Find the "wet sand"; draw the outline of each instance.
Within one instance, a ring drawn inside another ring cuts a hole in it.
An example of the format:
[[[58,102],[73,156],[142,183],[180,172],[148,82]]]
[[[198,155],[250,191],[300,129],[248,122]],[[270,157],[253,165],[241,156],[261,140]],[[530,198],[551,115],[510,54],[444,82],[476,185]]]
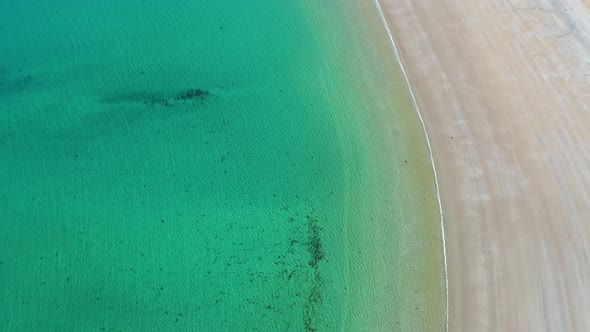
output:
[[[449,291],[449,331],[590,331],[590,153],[590,1],[488,1],[430,0],[420,1],[380,0],[421,111],[430,140],[438,173],[446,232]]]

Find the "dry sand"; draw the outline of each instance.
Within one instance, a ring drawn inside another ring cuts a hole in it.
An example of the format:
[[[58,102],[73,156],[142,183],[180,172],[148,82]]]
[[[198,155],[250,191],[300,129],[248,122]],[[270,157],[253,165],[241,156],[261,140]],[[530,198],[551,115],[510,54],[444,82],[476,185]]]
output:
[[[421,111],[432,145],[434,161],[438,171],[447,241],[449,292],[449,331],[590,331],[590,0],[537,1],[439,0],[380,0]]]

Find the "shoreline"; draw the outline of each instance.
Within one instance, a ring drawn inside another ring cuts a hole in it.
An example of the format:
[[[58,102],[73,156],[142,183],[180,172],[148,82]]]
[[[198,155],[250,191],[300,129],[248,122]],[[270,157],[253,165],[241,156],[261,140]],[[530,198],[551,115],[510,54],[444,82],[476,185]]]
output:
[[[442,249],[444,272],[444,276],[445,306],[444,310],[445,314],[445,331],[449,331],[449,313],[448,272],[445,235],[444,218],[440,194],[440,190],[437,173],[432,151],[432,148],[426,127],[412,87],[405,69],[393,36],[379,0],[373,0],[376,6],[385,29],[390,40],[395,59],[398,63],[402,73],[413,103],[414,108],[418,116],[428,148],[429,159],[431,163],[434,180],[437,202],[439,213],[441,233]]]
[[[590,319],[585,315],[590,309],[590,301],[582,295],[590,292],[590,284],[585,276],[590,275],[589,253],[590,227],[583,221],[589,218],[590,174],[588,170],[590,131],[584,126],[590,119],[590,65],[586,62],[590,54],[589,4],[574,0],[552,5],[539,1],[520,6],[479,1],[467,4],[457,1],[409,3],[396,0],[381,0],[386,20],[396,41],[424,119],[426,130],[432,141],[433,161],[436,165],[440,182],[440,195],[447,239],[448,279],[448,322],[450,330],[469,331],[526,330],[590,330]]]
[[[337,80],[343,86],[332,93],[335,97],[346,91],[353,95],[351,104],[343,105],[342,110],[349,109],[354,111],[333,113],[345,153],[347,193],[346,214],[343,245],[346,249],[345,288],[346,307],[342,324],[352,330],[381,329],[405,331],[437,331],[445,327],[445,301],[444,264],[436,189],[427,142],[398,60],[392,56],[391,43],[374,3],[333,4],[334,15],[340,19],[338,23],[326,21],[322,24],[316,20],[322,20],[321,11],[311,5],[305,9],[311,14],[312,27],[318,27],[316,35],[327,60],[325,65],[337,71]],[[346,147],[357,141],[361,143],[362,149],[353,151]],[[325,87],[334,90],[334,82]],[[340,103],[338,98],[330,103]]]
[[[391,188],[406,188],[411,195],[418,193],[427,196],[428,204],[424,201],[419,203],[412,217],[405,220],[411,231],[396,236],[389,241],[399,241],[411,247],[412,255],[401,254],[403,265],[412,260],[419,268],[415,269],[404,267],[398,276],[405,299],[396,298],[396,314],[405,316],[403,326],[395,326],[396,330],[404,331],[425,330],[438,330],[446,328],[446,299],[446,267],[441,220],[438,187],[428,141],[421,116],[417,111],[412,90],[408,82],[402,65],[398,58],[392,55],[392,41],[376,4],[371,2],[357,5],[355,19],[348,17],[348,21],[364,22],[360,30],[351,31],[350,35],[370,40],[370,46],[363,43],[363,47],[371,50],[366,52],[380,68],[376,78],[363,77],[373,84],[370,95],[383,102],[374,104],[372,115],[377,122],[371,130],[383,133],[378,141],[383,142],[383,152],[390,167],[387,172],[405,177],[404,186]],[[412,155],[411,166],[401,172],[392,170],[399,168],[398,163],[401,155],[408,157]],[[404,204],[414,204],[418,202],[396,196],[391,196]],[[412,302],[425,309],[423,313],[415,313]],[[425,241],[428,245],[418,245],[411,242],[417,239]],[[390,246],[395,251],[407,251],[394,245]],[[394,136],[390,130],[396,127],[398,131]],[[394,223],[401,221],[393,219]],[[395,261],[390,262],[395,265]]]

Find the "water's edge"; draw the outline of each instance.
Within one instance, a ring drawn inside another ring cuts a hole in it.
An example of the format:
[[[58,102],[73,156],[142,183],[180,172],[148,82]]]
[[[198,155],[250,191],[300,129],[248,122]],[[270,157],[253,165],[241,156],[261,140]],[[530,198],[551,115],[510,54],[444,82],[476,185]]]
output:
[[[439,211],[442,246],[444,269],[445,297],[445,331],[448,331],[449,321],[449,303],[448,280],[448,272],[446,246],[444,222],[443,212],[439,186],[438,177],[432,151],[432,148],[427,130],[410,81],[406,72],[392,33],[390,29],[381,5],[380,0],[374,0],[374,2],[389,38],[391,42],[392,49],[394,56],[400,67],[408,89],[410,93],[415,110],[419,118],[424,134],[425,139],[428,147],[429,157],[431,162],[436,191],[436,197]]]

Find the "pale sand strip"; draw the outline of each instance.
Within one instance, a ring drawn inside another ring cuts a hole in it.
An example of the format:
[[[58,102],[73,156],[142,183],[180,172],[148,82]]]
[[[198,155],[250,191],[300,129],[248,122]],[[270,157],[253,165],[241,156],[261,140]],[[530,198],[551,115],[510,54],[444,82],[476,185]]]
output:
[[[572,0],[552,1],[420,0],[380,0],[421,111],[430,140],[438,173],[447,240],[449,292],[449,331],[590,331],[590,0]]]

